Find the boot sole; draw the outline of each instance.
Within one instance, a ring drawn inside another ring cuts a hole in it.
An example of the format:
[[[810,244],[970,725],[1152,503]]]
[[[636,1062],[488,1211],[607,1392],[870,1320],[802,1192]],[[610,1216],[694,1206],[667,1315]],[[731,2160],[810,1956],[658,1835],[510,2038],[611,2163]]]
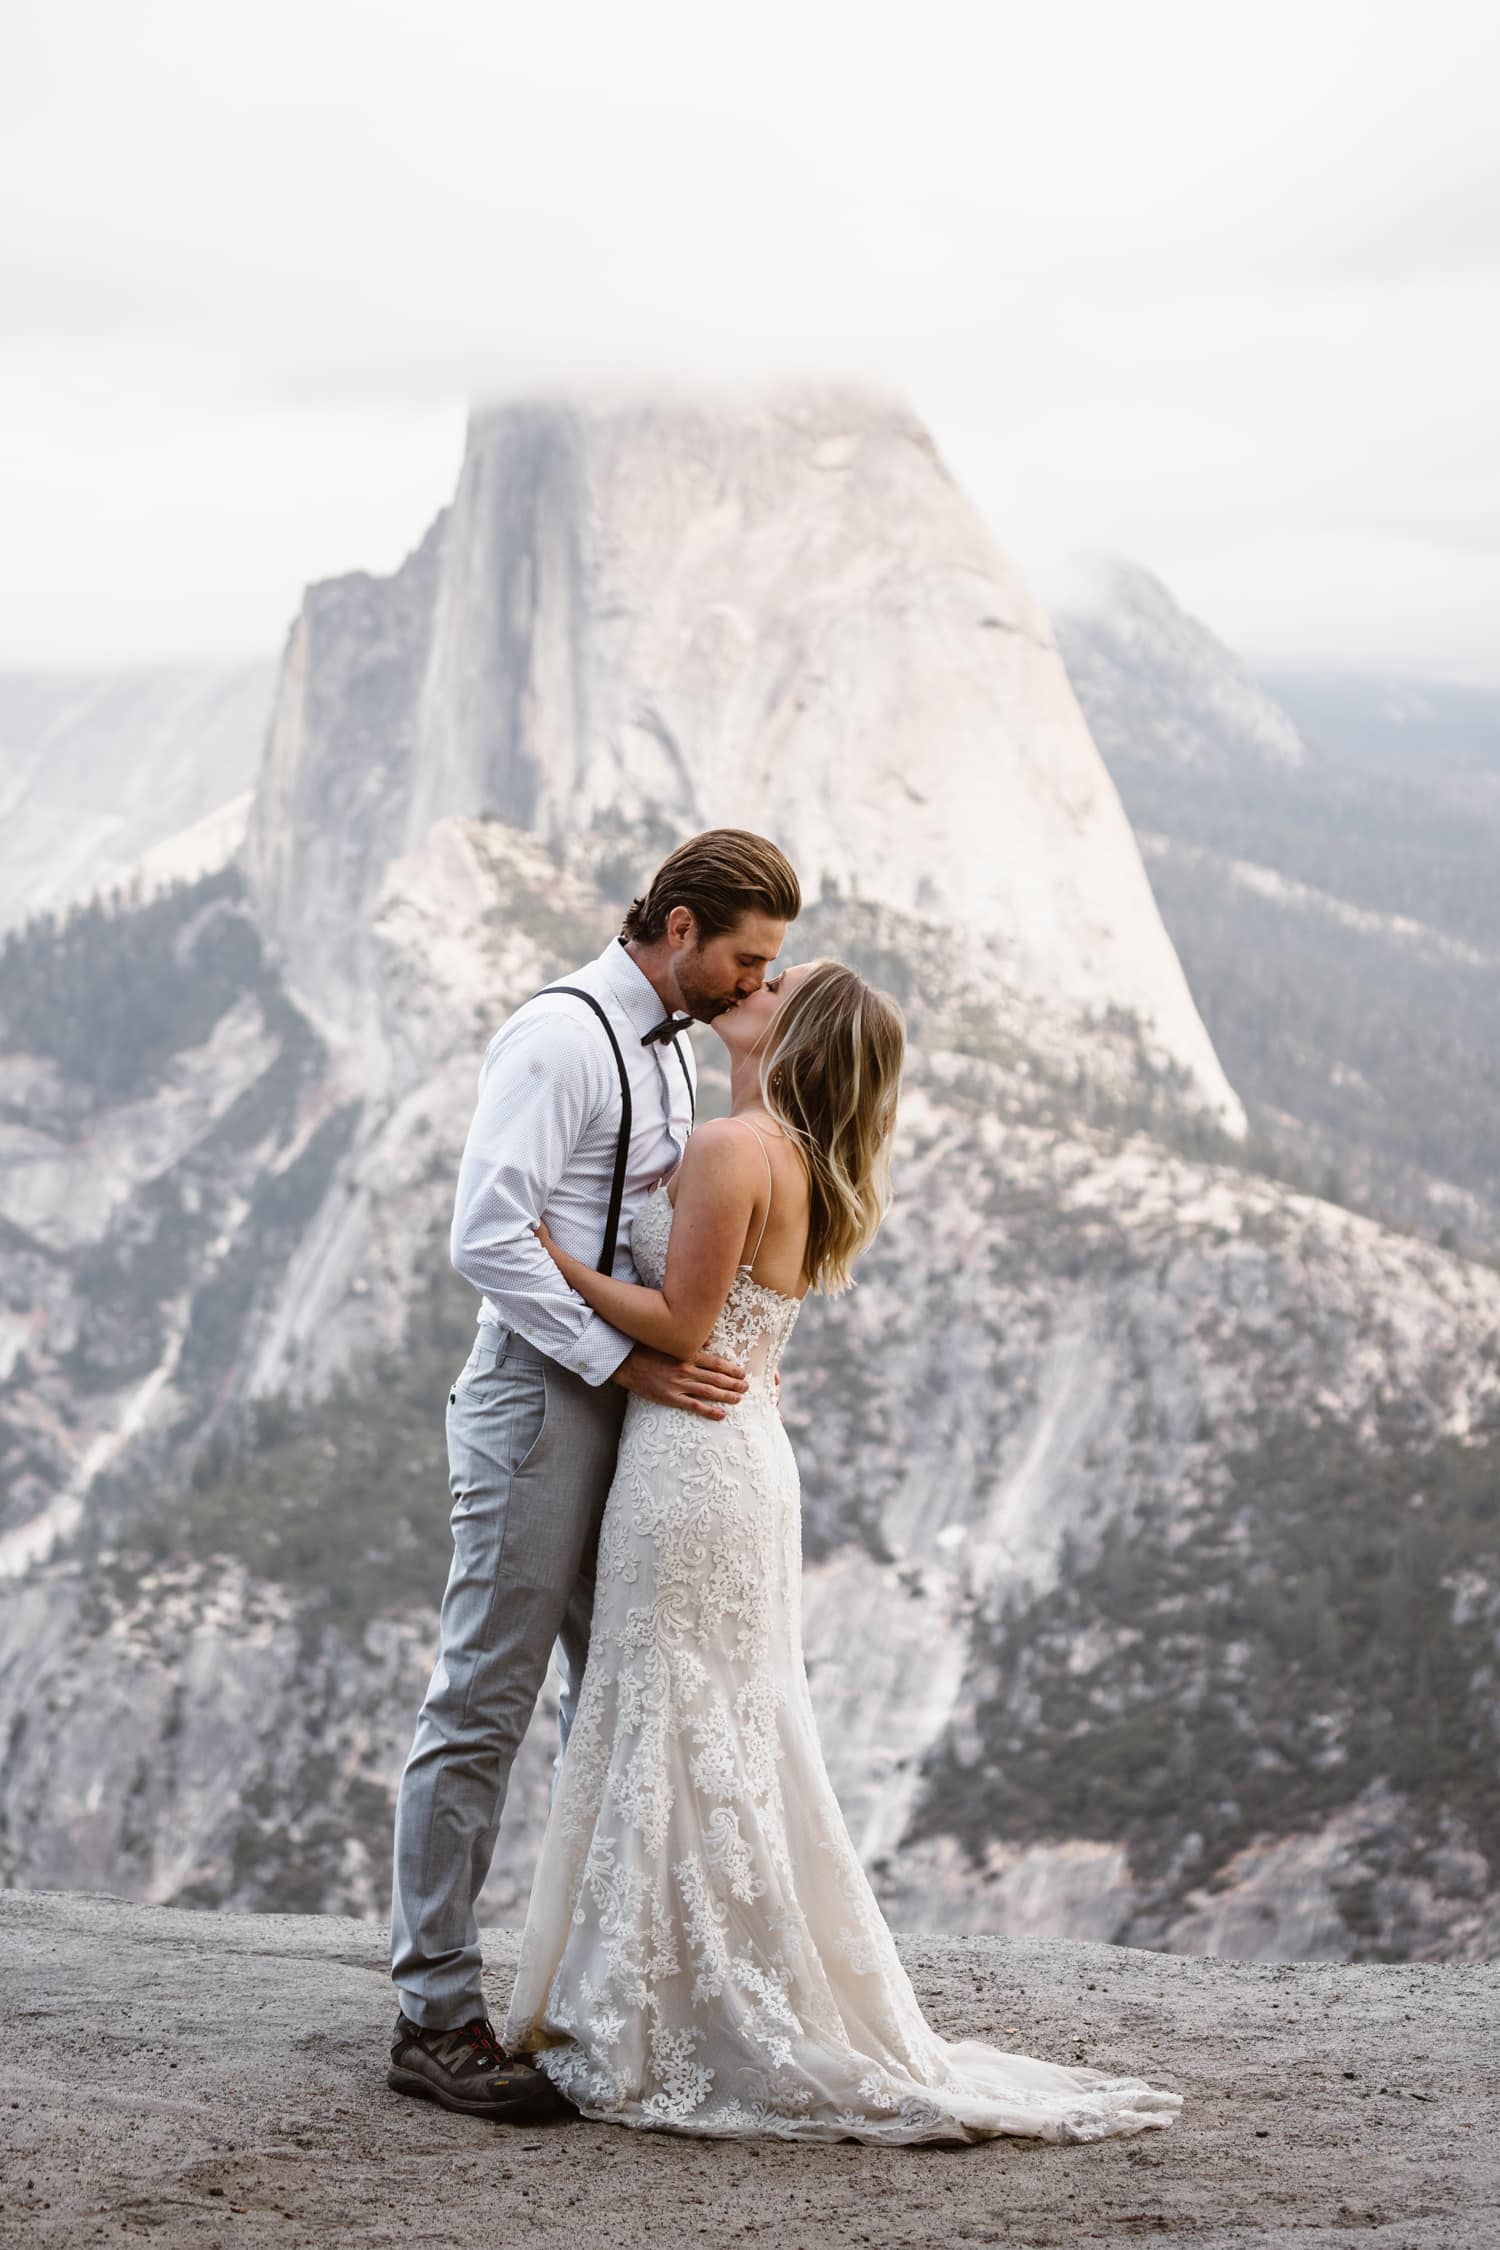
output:
[[[514,2097],[501,2102],[493,2100],[473,2101],[443,2091],[432,2080],[417,2072],[394,2065],[387,2070],[387,2083],[393,2089],[416,2098],[425,2099],[458,2113],[504,2121],[525,2118],[537,2120],[568,2113],[568,2105],[543,2075],[540,2088],[518,2089]]]

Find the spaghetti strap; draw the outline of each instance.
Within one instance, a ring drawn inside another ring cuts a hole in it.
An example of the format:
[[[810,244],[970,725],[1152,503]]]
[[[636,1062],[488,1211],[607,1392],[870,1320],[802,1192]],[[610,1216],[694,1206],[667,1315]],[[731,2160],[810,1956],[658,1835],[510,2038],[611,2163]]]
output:
[[[767,1168],[768,1182],[767,1203],[756,1245],[750,1260],[742,1262],[740,1270],[750,1272],[759,1253],[768,1220],[774,1186],[774,1177],[768,1151],[763,1137],[757,1128],[746,1119],[733,1119],[729,1121],[741,1124],[753,1133],[760,1145]]]

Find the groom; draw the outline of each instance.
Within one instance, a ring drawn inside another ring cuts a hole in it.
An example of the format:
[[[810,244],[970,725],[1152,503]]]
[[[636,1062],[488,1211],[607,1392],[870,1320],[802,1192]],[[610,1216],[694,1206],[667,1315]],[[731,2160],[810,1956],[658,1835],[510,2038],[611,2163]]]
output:
[[[598,1529],[613,1470],[627,1392],[720,1420],[745,1392],[744,1371],[705,1351],[681,1365],[630,1341],[577,1296],[534,1236],[541,1218],[564,1249],[631,1280],[632,1215],[681,1157],[694,1112],[697,1073],[685,1025],[710,1021],[758,989],[802,903],[795,871],[771,842],[731,828],[697,835],[671,854],[599,957],[516,1010],[489,1044],[459,1175],[451,1242],[453,1265],[482,1293],[475,1344],[448,1398],[447,1429],[454,1551],[441,1611],[439,1651],[397,1795],[392,1906],[392,1972],[400,2000],[387,2083],[468,2114],[517,2120],[562,2106],[544,2073],[503,2054],[484,2009],[475,1903],[491,1862],[512,1760],[532,1714],[555,1642],[564,1682],[559,1727],[565,1744],[587,1653]]]

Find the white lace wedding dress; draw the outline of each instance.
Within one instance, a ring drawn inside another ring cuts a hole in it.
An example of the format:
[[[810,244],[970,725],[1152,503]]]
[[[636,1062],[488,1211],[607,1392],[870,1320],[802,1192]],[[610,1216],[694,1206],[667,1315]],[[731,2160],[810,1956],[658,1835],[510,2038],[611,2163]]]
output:
[[[908,2143],[1013,2134],[1074,2143],[1170,2124],[1183,2097],[1144,2082],[939,2036],[928,2026],[854,1851],[822,1760],[801,1649],[799,1477],[770,1381],[800,1307],[739,1269],[708,1347],[747,1367],[749,1393],[720,1423],[630,1397],[602,1531],[589,1661],[535,1876],[504,2045],[529,2052],[585,2116],[683,2132]],[[631,1248],[643,1280],[661,1286],[673,1213],[661,1186],[637,1214]]]

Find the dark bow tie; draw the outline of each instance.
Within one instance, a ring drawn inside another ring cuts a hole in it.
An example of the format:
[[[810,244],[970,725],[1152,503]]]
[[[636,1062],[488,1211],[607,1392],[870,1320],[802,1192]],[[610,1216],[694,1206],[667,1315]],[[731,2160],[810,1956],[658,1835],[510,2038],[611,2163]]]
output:
[[[642,1036],[641,1043],[647,1045],[672,1039],[689,1027],[694,1019],[687,1015],[669,1015]]]

